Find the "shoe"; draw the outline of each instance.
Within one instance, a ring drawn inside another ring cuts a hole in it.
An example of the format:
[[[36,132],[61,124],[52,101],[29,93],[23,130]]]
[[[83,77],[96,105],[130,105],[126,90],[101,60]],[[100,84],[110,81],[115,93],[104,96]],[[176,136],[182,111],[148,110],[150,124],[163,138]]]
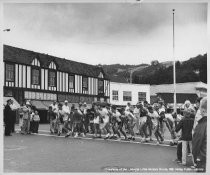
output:
[[[83,137],[85,137],[85,134],[83,133],[80,135]]]
[[[78,137],[78,133],[76,133],[74,137],[75,138],[77,138]]]
[[[71,134],[67,134],[66,136],[65,134],[65,138],[69,137],[70,135]]]
[[[13,136],[10,134],[5,134],[5,136]]]
[[[62,134],[59,132],[58,135],[59,136]]]
[[[132,140],[135,141],[135,138],[133,136]]]

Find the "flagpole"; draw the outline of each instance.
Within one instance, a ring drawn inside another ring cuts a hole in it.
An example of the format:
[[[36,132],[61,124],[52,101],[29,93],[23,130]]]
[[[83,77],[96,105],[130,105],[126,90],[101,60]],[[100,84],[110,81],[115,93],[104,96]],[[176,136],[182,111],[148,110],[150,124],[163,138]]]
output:
[[[175,38],[174,23],[174,17],[175,9],[173,9],[173,77],[174,83],[173,81],[174,85],[174,112],[177,112],[176,103],[176,68],[175,53]]]

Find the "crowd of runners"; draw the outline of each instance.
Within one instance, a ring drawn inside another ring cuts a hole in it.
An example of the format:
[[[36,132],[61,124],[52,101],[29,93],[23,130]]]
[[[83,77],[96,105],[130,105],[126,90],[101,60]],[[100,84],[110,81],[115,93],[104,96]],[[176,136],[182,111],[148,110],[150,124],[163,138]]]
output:
[[[47,117],[50,124],[50,133],[60,136],[61,134],[65,134],[65,137],[77,137],[79,136],[84,137],[88,134],[92,134],[93,138],[98,138],[123,140],[134,141],[136,136],[139,135],[141,142],[146,142],[153,141],[153,135],[155,136],[157,145],[163,143],[166,129],[169,131],[171,139],[170,142],[171,145],[177,144],[177,162],[186,165],[186,158],[188,153],[193,154],[192,161],[195,167],[197,165],[205,170],[206,160],[206,147],[207,139],[206,130],[207,108],[207,98],[198,98],[193,106],[189,100],[186,100],[183,106],[183,109],[172,113],[168,113],[162,101],[158,103],[150,104],[146,101],[138,102],[134,107],[128,102],[126,107],[120,107],[103,102],[97,102],[88,107],[86,103],[79,103],[78,105],[72,104],[70,108],[68,101],[66,99],[63,104],[55,101],[49,107]],[[39,124],[40,118],[38,112],[35,107],[31,105],[30,101],[27,101],[19,110],[20,120],[19,125],[21,129],[20,133],[25,134],[38,133]],[[11,110],[12,100],[8,100],[4,110],[5,136],[10,136],[11,134],[14,123],[12,120],[12,108]]]
[[[135,106],[131,106],[129,102],[125,108],[117,108],[116,106],[105,103],[93,103],[91,108],[87,107],[86,103],[79,103],[78,106],[72,105],[71,108],[68,105],[68,101],[65,101],[63,105],[60,103],[54,102],[49,108],[48,114],[48,118],[50,122],[50,131],[52,134],[56,134],[60,136],[62,132],[66,133],[65,137],[71,136],[76,137],[80,136],[84,137],[88,133],[93,134],[93,138],[101,138],[103,134],[105,139],[114,139],[135,140],[135,136],[138,135],[141,137],[141,141],[152,141],[152,136],[153,132],[157,140],[157,144],[163,143],[164,139],[164,133],[167,127],[171,135],[171,143],[175,143],[174,142],[175,137],[176,139],[175,130],[176,122],[180,119],[176,115],[170,114],[166,114],[166,110],[162,102],[151,105],[146,101],[142,102],[138,102]],[[124,137],[122,139],[121,135]]]

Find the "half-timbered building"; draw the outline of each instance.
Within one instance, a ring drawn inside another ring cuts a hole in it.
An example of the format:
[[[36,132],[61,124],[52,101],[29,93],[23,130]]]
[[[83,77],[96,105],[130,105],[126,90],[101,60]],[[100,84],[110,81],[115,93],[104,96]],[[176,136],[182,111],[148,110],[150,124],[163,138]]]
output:
[[[40,108],[44,108],[54,101],[62,101],[67,100],[71,103],[86,102],[88,105],[94,101],[109,101],[110,91],[110,82],[107,76],[104,72],[102,68],[97,66],[81,63],[45,54],[35,52],[27,50],[6,45],[4,45],[3,59],[4,63],[5,70],[4,85],[4,96],[6,97],[10,96],[15,98],[20,104],[25,100],[30,99],[32,103]]]

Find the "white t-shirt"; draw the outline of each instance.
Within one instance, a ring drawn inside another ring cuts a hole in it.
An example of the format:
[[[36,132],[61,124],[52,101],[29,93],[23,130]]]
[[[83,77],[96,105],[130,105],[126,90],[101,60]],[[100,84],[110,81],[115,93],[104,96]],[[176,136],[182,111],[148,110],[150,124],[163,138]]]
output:
[[[54,112],[58,112],[58,108],[57,104],[54,105],[52,104],[51,103],[53,113]]]
[[[139,117],[140,117],[140,109],[136,107],[134,110],[134,114],[136,118]]]
[[[130,118],[131,116],[135,121],[136,119],[136,117],[129,111],[125,111],[125,116]]]
[[[62,109],[64,113],[64,115],[63,120],[66,121],[68,120],[68,115],[70,114],[70,110],[69,106],[64,105],[63,104]]]
[[[119,123],[121,121],[120,117],[121,115],[119,111],[117,109],[115,113],[113,113],[113,118],[114,116]]]
[[[103,119],[104,123],[108,123],[109,122],[109,118],[108,113],[109,113],[107,109],[105,108],[101,108],[103,109],[99,111],[101,116],[103,117]]]
[[[157,112],[158,111],[153,111],[153,113],[148,112],[148,114],[151,118],[153,125],[156,126],[158,125],[159,116]]]

